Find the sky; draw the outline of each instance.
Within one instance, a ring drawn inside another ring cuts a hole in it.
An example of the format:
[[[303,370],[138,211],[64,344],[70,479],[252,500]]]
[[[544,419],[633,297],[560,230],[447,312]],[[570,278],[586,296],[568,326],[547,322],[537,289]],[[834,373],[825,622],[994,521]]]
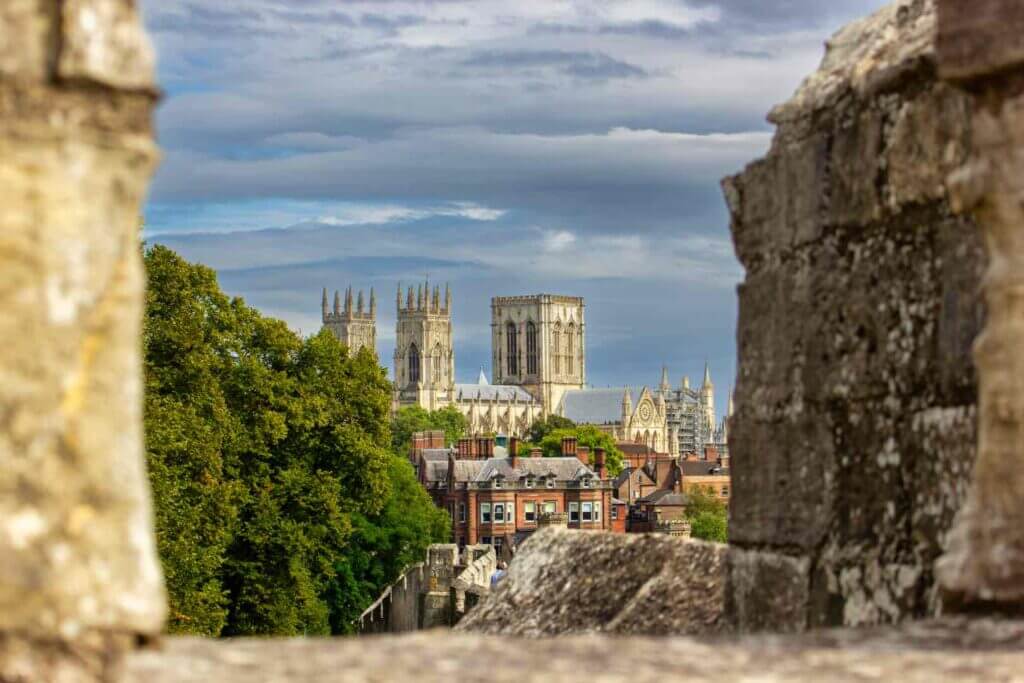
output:
[[[594,386],[657,385],[663,364],[677,386],[685,373],[698,381],[709,362],[721,413],[735,374],[736,286],[744,274],[733,253],[719,181],[766,152],[773,130],[764,117],[772,106],[787,99],[820,62],[826,40],[837,28],[886,4],[881,0],[203,0],[142,0],[145,20],[159,52],[159,78],[166,95],[157,115],[164,157],[145,209],[145,238],[216,269],[223,289],[307,335],[319,331],[321,289],[374,288],[378,295],[378,353],[386,366],[393,356],[396,287],[429,280],[452,285],[457,380],[474,382],[482,365],[490,375],[490,297],[550,292],[586,297],[587,380]]]

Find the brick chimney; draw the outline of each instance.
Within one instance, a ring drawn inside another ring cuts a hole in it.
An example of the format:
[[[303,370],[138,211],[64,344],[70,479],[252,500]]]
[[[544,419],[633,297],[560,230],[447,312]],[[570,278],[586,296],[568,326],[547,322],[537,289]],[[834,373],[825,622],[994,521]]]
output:
[[[590,448],[586,446],[577,446],[577,457],[581,463],[589,467],[590,465]]]
[[[473,441],[469,438],[463,438],[458,440],[457,445],[457,450],[459,459],[472,459],[472,447]]]
[[[709,462],[718,463],[719,457],[718,450],[716,446],[705,446],[705,459]]]
[[[594,455],[595,467],[598,478],[602,480],[606,479],[605,449],[599,448],[595,448]]]
[[[514,469],[517,465],[518,459],[519,441],[518,437],[509,437],[508,442],[508,455],[510,466]]]
[[[427,433],[427,441],[426,448],[437,449],[445,448],[445,434],[443,430],[434,430]]]
[[[574,437],[563,437],[561,445],[561,455],[564,457],[577,457],[577,439]]]

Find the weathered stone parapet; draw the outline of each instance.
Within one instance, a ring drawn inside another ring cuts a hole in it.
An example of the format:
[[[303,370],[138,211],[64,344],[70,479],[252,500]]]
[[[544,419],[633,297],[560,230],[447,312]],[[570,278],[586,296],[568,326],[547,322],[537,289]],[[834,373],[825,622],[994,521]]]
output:
[[[680,539],[661,534],[623,534],[550,528],[535,532],[519,549],[504,579],[455,628],[459,631],[538,637],[592,632],[646,634],[709,634],[723,631],[723,576],[727,545]]]
[[[989,318],[973,350],[980,384],[978,456],[968,500],[951,535],[948,552],[936,566],[951,606],[973,608],[987,604],[1018,612],[1024,611],[1024,202],[1024,39],[1024,6],[1013,0],[979,0],[969,3],[940,0],[938,45],[940,73],[975,93],[973,149],[970,161],[949,178],[957,209],[973,213],[985,238],[990,263],[983,282]]]
[[[678,538],[690,538],[691,534],[691,525],[689,521],[684,519],[659,520],[655,526],[655,532]]]
[[[39,0],[6,2],[0,8],[0,246],[0,333],[6,341],[0,364],[0,588],[0,680],[23,680],[21,666],[30,659],[45,663],[30,680],[45,680],[47,671],[68,680],[107,679],[133,635],[159,632],[164,615],[163,585],[156,557],[142,447],[141,325],[143,289],[139,239],[139,210],[157,157],[150,121],[155,100],[152,53],[131,0]]]
[[[800,614],[790,605],[777,605],[777,620],[758,608],[764,597],[746,588],[730,598],[740,627],[785,629],[890,622],[937,612],[932,567],[963,498],[974,453],[977,386],[970,348],[985,316],[979,288],[986,258],[972,219],[953,212],[944,179],[967,159],[972,139],[971,98],[937,78],[935,48],[936,17],[932,0],[903,0],[841,30],[829,42],[825,59],[788,102],[775,108],[769,118],[779,126],[769,153],[724,183],[736,251],[747,272],[739,294],[737,406],[729,429],[732,475],[729,541],[752,555],[729,567],[738,590],[760,575],[762,594],[800,592]]]

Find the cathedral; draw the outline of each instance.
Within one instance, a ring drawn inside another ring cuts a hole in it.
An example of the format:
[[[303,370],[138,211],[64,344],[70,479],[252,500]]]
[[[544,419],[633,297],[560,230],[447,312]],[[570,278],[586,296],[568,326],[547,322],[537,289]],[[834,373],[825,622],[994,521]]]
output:
[[[456,383],[452,325],[452,296],[450,288],[432,287],[429,282],[405,289],[400,284],[396,296],[396,341],[393,359],[394,386],[393,409],[415,405],[431,411],[453,406],[467,417],[470,435],[499,434],[523,438],[535,421],[551,414],[599,427],[621,442],[645,444],[656,452],[673,454],[701,452],[705,445],[725,442],[725,421],[716,428],[713,387],[708,367],[700,390],[690,390],[688,378],[678,390],[669,385],[667,369],[663,370],[661,385],[655,393],[646,387],[587,388],[584,304],[583,298],[548,294],[491,298],[492,384],[481,367],[477,383]],[[361,290],[355,298],[350,286],[343,297],[336,291],[331,309],[326,288],[322,300],[323,325],[352,350],[376,348],[376,298],[371,288],[367,307]]]

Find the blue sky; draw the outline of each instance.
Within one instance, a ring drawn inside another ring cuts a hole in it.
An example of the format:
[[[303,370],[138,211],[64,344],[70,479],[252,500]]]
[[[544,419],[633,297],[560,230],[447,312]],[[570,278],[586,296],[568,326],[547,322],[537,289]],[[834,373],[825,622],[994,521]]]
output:
[[[657,384],[664,363],[677,384],[684,373],[698,379],[706,359],[712,366],[721,411],[735,372],[736,285],[743,277],[731,246],[718,180],[765,152],[772,133],[764,117],[771,106],[787,98],[820,61],[825,40],[840,26],[885,4],[880,0],[242,0],[142,0],[145,18],[160,55],[160,79],[166,94],[157,121],[165,156],[146,208],[146,237],[218,270],[222,288],[307,334],[319,329],[320,288],[375,287],[379,295],[379,353],[387,365],[394,349],[394,291],[399,281],[450,282],[453,288],[457,376],[470,382],[489,361],[489,297],[550,291],[587,297],[588,378],[595,386]]]

